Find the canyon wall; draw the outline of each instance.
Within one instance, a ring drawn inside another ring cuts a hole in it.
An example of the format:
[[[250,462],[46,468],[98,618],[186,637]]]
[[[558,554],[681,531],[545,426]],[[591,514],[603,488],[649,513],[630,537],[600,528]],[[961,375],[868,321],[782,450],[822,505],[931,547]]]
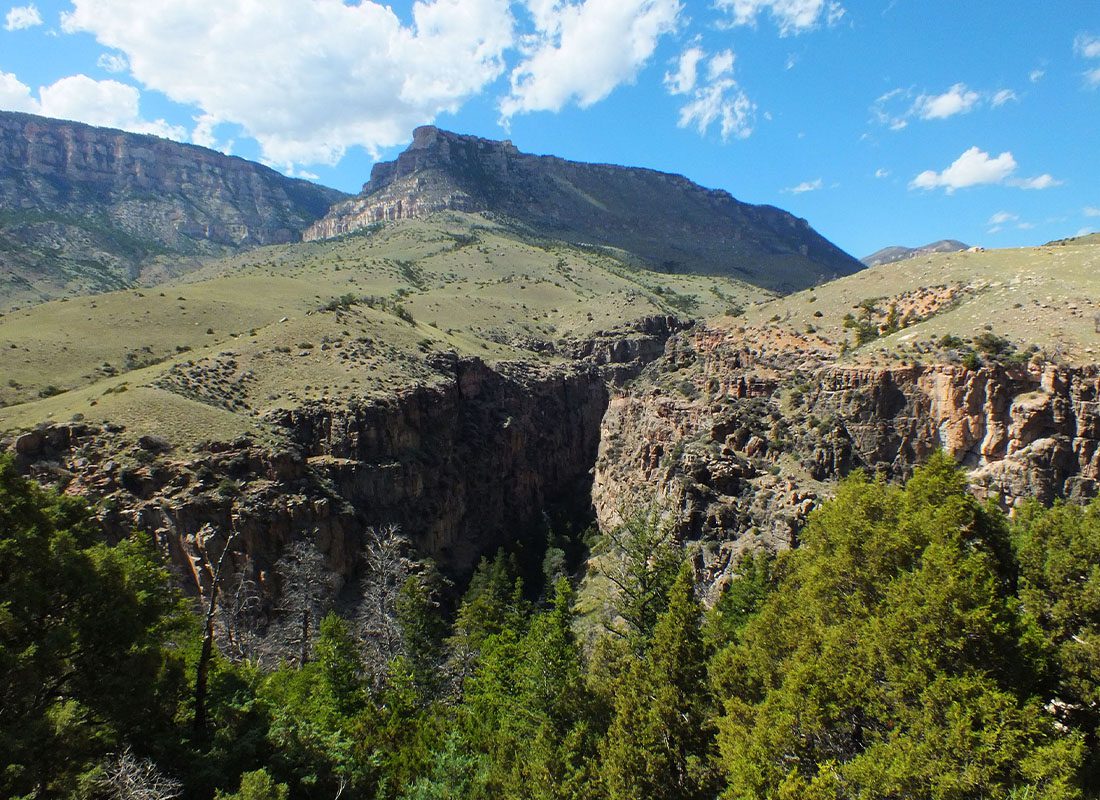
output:
[[[269,422],[286,432],[287,447],[271,448],[246,437],[230,443],[207,443],[192,453],[176,453],[169,444],[149,436],[127,445],[124,431],[75,423],[49,426],[18,436],[11,445],[19,464],[35,478],[101,503],[100,518],[113,539],[136,529],[151,531],[191,589],[208,586],[218,554],[233,530],[237,532],[232,568],[264,584],[289,542],[310,541],[324,560],[325,574],[334,593],[357,571],[363,530],[369,526],[398,525],[418,556],[432,558],[447,573],[460,578],[470,572],[480,557],[538,530],[545,510],[587,498],[608,391],[599,371],[586,363],[552,367],[510,362],[491,368],[479,360],[440,355],[432,363],[442,378],[433,385],[415,386],[386,400],[315,403],[271,415]],[[277,595],[281,587],[269,586],[268,595]]]
[[[729,576],[732,564],[748,548],[780,549],[796,544],[798,531],[818,502],[831,494],[834,481],[858,468],[890,478],[904,478],[936,449],[942,448],[967,469],[976,494],[1010,508],[1032,498],[1048,504],[1059,497],[1081,502],[1096,495],[1100,473],[1100,371],[1095,367],[992,363],[975,370],[955,364],[898,364],[879,367],[848,367],[809,348],[767,349],[755,335],[701,328],[673,339],[664,357],[651,365],[627,390],[612,398],[603,423],[592,498],[602,527],[617,524],[630,509],[658,507],[681,540],[690,544],[713,597]]]

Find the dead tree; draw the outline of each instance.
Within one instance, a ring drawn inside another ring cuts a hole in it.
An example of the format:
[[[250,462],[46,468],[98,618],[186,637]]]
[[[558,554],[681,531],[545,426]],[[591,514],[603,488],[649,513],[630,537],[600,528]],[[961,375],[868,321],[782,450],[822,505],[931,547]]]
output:
[[[296,660],[300,667],[309,662],[313,640],[319,627],[317,622],[332,605],[333,597],[330,574],[326,567],[324,557],[313,542],[302,539],[287,545],[275,567],[279,583],[279,602],[275,609],[279,620],[269,636],[269,648],[288,660]]]
[[[353,629],[363,648],[364,662],[372,684],[376,690],[380,689],[385,680],[390,662],[404,651],[402,632],[397,613],[398,596],[410,572],[410,565],[405,553],[407,544],[398,526],[391,524],[367,529],[364,534],[362,554],[363,574],[360,584],[360,600],[353,621]]]
[[[262,631],[266,618],[265,613],[267,605],[260,583],[245,571],[238,571],[224,578],[219,596],[219,611],[216,616],[217,638],[222,644],[222,652],[231,662],[256,661],[262,665],[264,652]]]
[[[181,782],[161,772],[152,760],[139,758],[133,754],[132,749],[128,746],[120,752],[109,756],[103,766],[103,773],[97,782],[99,789],[112,800],[173,800],[182,796],[183,787]]]
[[[210,663],[213,653],[215,634],[215,619],[219,606],[219,596],[224,572],[230,552],[238,537],[238,533],[234,526],[226,540],[217,561],[211,578],[204,621],[203,637],[199,660],[196,669],[196,683],[194,699],[194,728],[201,733],[206,730],[206,700]]]

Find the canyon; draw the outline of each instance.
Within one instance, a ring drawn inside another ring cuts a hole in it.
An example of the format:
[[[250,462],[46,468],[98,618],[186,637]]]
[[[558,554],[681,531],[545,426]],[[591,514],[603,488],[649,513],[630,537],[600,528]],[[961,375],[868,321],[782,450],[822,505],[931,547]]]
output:
[[[148,436],[122,451],[120,432],[79,423],[45,426],[8,442],[23,469],[45,482],[101,502],[100,520],[115,539],[135,528],[151,531],[193,592],[210,585],[215,554],[236,530],[235,566],[278,596],[277,563],[289,542],[308,540],[322,553],[333,597],[357,572],[361,531],[366,527],[398,524],[415,552],[458,580],[498,547],[539,546],[544,516],[553,507],[565,508],[580,525],[592,514],[605,531],[637,511],[654,510],[691,554],[707,598],[716,600],[742,554],[753,549],[779,550],[797,545],[799,528],[840,478],[859,468],[891,480],[903,478],[940,447],[968,469],[975,493],[1011,509],[1027,499],[1084,501],[1096,495],[1100,470],[1100,371],[1093,367],[987,364],[976,370],[953,364],[850,366],[809,343],[768,350],[768,332],[654,324],[638,344],[613,348],[576,345],[577,359],[565,365],[496,364],[445,353],[429,359],[437,379],[382,400],[308,404],[273,415],[270,421],[286,432],[289,445],[275,451],[252,439],[208,443],[190,456]]]

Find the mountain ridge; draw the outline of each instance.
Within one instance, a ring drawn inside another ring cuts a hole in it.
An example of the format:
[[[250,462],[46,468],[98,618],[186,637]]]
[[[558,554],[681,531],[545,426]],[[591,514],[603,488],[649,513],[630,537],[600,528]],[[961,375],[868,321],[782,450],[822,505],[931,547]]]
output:
[[[903,260],[920,255],[956,252],[969,249],[969,245],[955,239],[943,239],[913,248],[899,245],[884,247],[861,259],[862,263],[869,267],[878,266]]]
[[[226,254],[259,245],[297,241],[302,230],[345,194],[283,175],[265,166],[194,145],[179,143],[157,137],[13,112],[0,112],[0,307],[47,300],[56,297],[123,288],[140,281],[146,273],[172,275],[193,266],[185,262],[166,263],[164,256],[200,257]]]
[[[789,291],[862,269],[859,262],[814,231],[807,222],[773,206],[744,204],[724,190],[707,189],[682,176],[649,169],[569,161],[558,157],[523,153],[511,143],[452,133],[429,125],[415,130],[412,144],[392,162],[377,163],[359,196],[335,205],[326,217],[308,228],[302,237],[307,241],[331,238],[393,220],[423,217],[441,211],[490,213],[521,223],[542,236],[578,244],[607,246],[631,252],[652,269],[668,272],[727,275],[770,289]]]

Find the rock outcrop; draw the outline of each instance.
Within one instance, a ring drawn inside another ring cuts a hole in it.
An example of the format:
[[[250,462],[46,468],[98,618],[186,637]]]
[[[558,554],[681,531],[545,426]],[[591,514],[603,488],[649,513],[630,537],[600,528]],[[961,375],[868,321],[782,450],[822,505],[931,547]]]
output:
[[[162,254],[220,254],[259,245],[299,241],[302,231],[345,194],[300,180],[291,179],[258,164],[199,147],[158,138],[11,112],[0,112],[0,244],[0,307],[67,294],[120,288],[133,282]]]
[[[831,494],[834,481],[857,468],[900,479],[940,447],[968,470],[976,494],[1010,508],[1032,498],[1048,504],[1059,497],[1081,501],[1096,496],[1100,479],[1100,368],[1031,364],[1007,365],[992,363],[973,370],[957,364],[896,364],[877,367],[848,367],[811,341],[770,348],[766,331],[739,332],[700,328],[672,339],[664,357],[650,365],[639,379],[612,400],[603,424],[592,499],[602,528],[617,523],[625,511],[653,504],[662,509],[682,540],[693,544],[704,579],[715,592],[727,580],[731,566],[747,548],[781,549],[796,544],[798,531],[819,500]]]
[[[509,142],[459,135],[428,126],[415,130],[412,145],[393,162],[376,164],[361,194],[338,205],[303,235],[306,240],[330,238],[388,221],[424,216],[441,211],[485,212],[521,224],[538,236],[581,244],[617,247],[661,271],[725,275],[767,288],[789,291],[862,269],[861,264],[815,232],[807,222],[777,208],[741,203],[725,192],[703,188],[680,176],[643,169],[573,162],[554,157],[523,154]]]

